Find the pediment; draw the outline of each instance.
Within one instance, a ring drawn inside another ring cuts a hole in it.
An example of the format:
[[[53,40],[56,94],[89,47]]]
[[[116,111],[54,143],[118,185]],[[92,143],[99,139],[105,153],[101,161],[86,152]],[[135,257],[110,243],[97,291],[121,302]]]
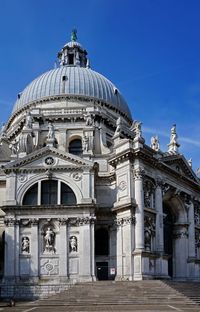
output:
[[[175,171],[180,175],[184,176],[194,181],[199,183],[199,180],[189,164],[188,163],[184,156],[179,154],[180,155],[167,155],[162,158],[161,161],[163,163]]]
[[[26,156],[19,159],[15,160],[4,166],[4,170],[24,170],[28,171],[39,170],[45,170],[52,169],[50,170],[69,169],[82,169],[87,168],[92,169],[94,166],[93,162],[84,159],[78,156],[65,152],[64,152],[52,147],[45,147],[32,153]]]

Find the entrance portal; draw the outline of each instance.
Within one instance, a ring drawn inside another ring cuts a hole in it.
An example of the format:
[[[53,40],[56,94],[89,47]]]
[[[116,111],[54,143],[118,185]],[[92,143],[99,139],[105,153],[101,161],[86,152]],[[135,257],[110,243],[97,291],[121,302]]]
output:
[[[100,280],[108,280],[108,263],[106,262],[97,262],[96,265],[97,275],[97,279]]]

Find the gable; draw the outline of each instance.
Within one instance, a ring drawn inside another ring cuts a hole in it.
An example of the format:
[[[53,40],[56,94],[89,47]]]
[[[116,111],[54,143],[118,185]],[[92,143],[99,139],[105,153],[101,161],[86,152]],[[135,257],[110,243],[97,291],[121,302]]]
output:
[[[5,170],[12,170],[19,169],[29,171],[43,169],[50,169],[48,168],[55,169],[71,169],[69,168],[78,169],[82,169],[86,167],[93,168],[94,165],[93,162],[83,159],[81,157],[64,152],[52,147],[45,147],[28,155],[24,157],[6,164],[3,168]]]
[[[162,158],[161,161],[163,163],[173,170],[178,174],[186,177],[194,181],[199,183],[199,180],[196,175],[192,169],[189,165],[187,160],[185,159],[183,155],[167,155]]]

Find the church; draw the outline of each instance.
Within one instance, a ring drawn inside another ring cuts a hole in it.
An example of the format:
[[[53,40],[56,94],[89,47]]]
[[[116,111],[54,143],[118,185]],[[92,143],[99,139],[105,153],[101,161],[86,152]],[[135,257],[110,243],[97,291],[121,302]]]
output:
[[[172,125],[167,151],[161,151],[158,136],[152,137],[150,146],[146,144],[142,131],[142,122],[132,119],[128,105],[117,87],[105,77],[91,69],[87,52],[77,40],[76,31],[72,31],[71,41],[64,45],[58,54],[58,66],[33,80],[18,96],[10,117],[1,130],[0,141],[0,181],[1,231],[4,244],[4,263],[1,290],[3,294],[19,297],[25,294],[29,296],[39,295],[49,288],[52,292],[61,290],[71,283],[95,281],[99,280],[134,281],[146,279],[200,280],[200,181],[192,169],[192,164],[180,153],[176,125]]]

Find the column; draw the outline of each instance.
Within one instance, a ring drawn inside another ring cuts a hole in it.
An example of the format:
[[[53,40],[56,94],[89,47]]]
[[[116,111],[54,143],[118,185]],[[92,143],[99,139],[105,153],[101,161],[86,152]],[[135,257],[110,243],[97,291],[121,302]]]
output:
[[[136,203],[135,218],[136,222],[135,227],[135,249],[138,250],[144,250],[144,201],[143,182],[143,178],[142,180],[143,174],[143,170],[140,168],[138,168],[134,170],[135,185],[135,199]]]
[[[91,281],[91,247],[90,228],[90,218],[89,216],[87,217],[80,218],[79,223],[80,235],[80,239],[79,252],[80,256],[79,261],[80,259],[79,268],[79,274],[82,281]]]
[[[32,219],[31,222],[32,227],[31,228],[31,240],[30,244],[31,256],[31,274],[29,274],[33,277],[38,277],[39,275],[39,241],[38,228],[39,220],[37,219]]]
[[[156,217],[156,250],[161,253],[165,252],[164,251],[164,237],[163,218],[163,207],[162,188],[162,183],[161,179],[157,179],[156,183],[155,196],[155,201]]]
[[[68,277],[68,244],[69,246],[68,239],[68,234],[67,236],[68,230],[68,219],[61,219],[59,220],[60,228],[60,245],[59,243],[60,249],[59,253],[60,255],[60,276],[63,277]]]
[[[94,231],[94,223],[96,218],[94,217],[92,217],[90,221],[90,230],[91,246],[91,272],[92,280],[96,280],[95,271],[95,247],[94,234],[95,236]]]
[[[5,221],[6,228],[5,229],[5,250],[4,269],[4,274],[5,278],[14,278],[15,276],[15,236],[14,219],[10,218],[6,218]]]
[[[19,275],[19,257],[21,245],[21,242],[19,240],[20,236],[19,238],[19,220],[15,220],[15,276],[18,277],[19,277],[20,273]]]
[[[117,275],[116,280],[121,280],[123,277],[123,236],[122,223],[122,219],[117,218],[116,222],[117,228],[117,251],[116,255],[117,259]]]
[[[194,205],[192,201],[189,201],[188,208],[188,219],[189,223],[188,232],[188,252],[189,258],[195,258],[195,230],[194,213]]]

